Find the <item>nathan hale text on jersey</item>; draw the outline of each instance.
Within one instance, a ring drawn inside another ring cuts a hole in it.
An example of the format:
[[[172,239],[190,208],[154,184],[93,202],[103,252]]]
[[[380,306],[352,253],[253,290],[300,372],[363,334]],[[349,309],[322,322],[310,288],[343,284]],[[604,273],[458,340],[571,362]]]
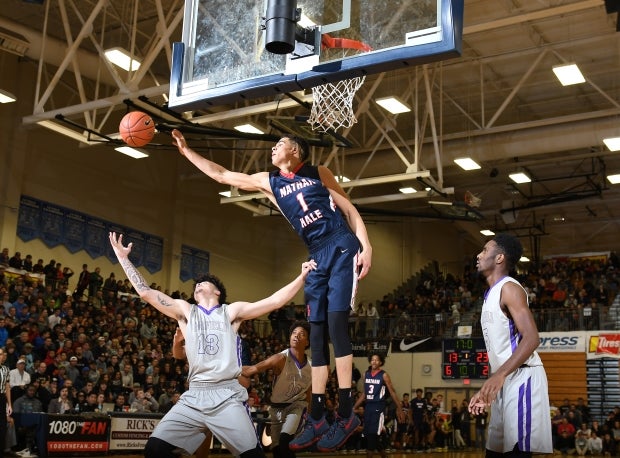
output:
[[[289,174],[279,171],[270,172],[270,185],[279,207],[289,222],[308,246],[326,236],[343,227],[348,228],[347,224],[339,210],[335,206],[329,190],[321,182],[317,167],[303,164],[301,168],[294,173]]]

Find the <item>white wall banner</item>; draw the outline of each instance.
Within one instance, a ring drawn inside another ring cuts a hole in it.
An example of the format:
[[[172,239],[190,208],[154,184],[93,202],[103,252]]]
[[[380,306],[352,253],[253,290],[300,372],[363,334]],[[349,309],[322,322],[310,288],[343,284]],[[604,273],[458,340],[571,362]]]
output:
[[[585,331],[576,331],[572,332],[539,332],[540,344],[537,350],[539,352],[586,352],[588,339]]]

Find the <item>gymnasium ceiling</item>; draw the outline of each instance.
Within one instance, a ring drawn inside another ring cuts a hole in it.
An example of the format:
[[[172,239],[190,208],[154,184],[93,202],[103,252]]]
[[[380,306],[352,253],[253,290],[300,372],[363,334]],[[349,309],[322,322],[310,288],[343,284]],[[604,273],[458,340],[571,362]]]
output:
[[[338,131],[350,146],[340,147],[341,139],[326,137],[333,145],[313,148],[314,162],[328,165],[336,174],[350,177],[346,190],[367,219],[410,217],[453,220],[469,238],[482,242],[481,229],[511,231],[522,237],[530,255],[618,250],[620,222],[620,185],[611,185],[605,175],[620,172],[620,152],[609,152],[601,139],[620,135],[620,52],[617,13],[608,14],[604,0],[466,0],[462,57],[434,64],[368,77],[353,103],[359,121],[349,130]],[[246,101],[235,105],[210,107],[173,117],[166,109],[172,42],[181,40],[183,0],[4,0],[0,16],[0,57],[15,56],[37,67],[35,107],[23,123],[52,122],[77,142],[117,138],[119,118],[130,108],[151,112],[159,122],[192,122],[205,127],[227,129],[247,121],[267,127],[277,136],[285,129],[302,129],[295,116],[308,116],[309,108],[286,96]],[[193,147],[237,170],[250,172],[268,167],[271,142],[189,133]],[[132,47],[146,64],[132,76],[105,63],[99,53],[112,46]],[[564,87],[556,80],[551,67],[564,62],[577,62],[587,83]],[[410,113],[392,116],[376,105],[374,98],[395,94],[415,109]],[[472,156],[483,168],[467,173],[453,163],[454,157]],[[512,185],[507,175],[517,169],[525,170],[534,178],[531,184]],[[236,203],[256,213],[266,212],[266,206],[244,195]],[[161,132],[146,149],[169,148],[169,139]],[[464,195],[467,190],[481,199],[479,207],[466,206]],[[419,192],[403,196],[397,189],[407,184]],[[188,175],[196,172],[188,165]]]

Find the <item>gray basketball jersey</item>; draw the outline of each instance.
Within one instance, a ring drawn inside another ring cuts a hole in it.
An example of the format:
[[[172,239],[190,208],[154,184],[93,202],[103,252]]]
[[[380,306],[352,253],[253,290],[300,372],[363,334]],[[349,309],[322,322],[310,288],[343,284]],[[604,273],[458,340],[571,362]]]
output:
[[[215,383],[237,379],[241,372],[240,337],[232,328],[227,311],[228,304],[223,304],[208,310],[200,305],[192,305],[185,335],[185,350],[190,367],[189,376],[190,385],[196,383]]]
[[[285,364],[282,371],[274,381],[270,399],[272,403],[291,403],[297,401],[306,401],[306,392],[311,385],[312,381],[310,360],[308,359],[302,367],[290,352],[290,348],[280,352],[286,356]]]
[[[481,325],[486,347],[488,354],[491,371],[494,372],[513,354],[522,338],[515,325],[514,321],[504,313],[500,306],[501,294],[502,286],[509,281],[521,286],[516,280],[510,277],[506,276],[496,283],[486,294],[481,313]],[[531,366],[541,366],[542,362],[537,352],[533,352],[524,363],[524,365]]]

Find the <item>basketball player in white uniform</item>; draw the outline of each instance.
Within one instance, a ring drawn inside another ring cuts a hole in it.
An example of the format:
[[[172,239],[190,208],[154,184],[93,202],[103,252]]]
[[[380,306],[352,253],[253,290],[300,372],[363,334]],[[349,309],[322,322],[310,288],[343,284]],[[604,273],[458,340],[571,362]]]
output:
[[[489,288],[486,293],[481,315],[481,324],[492,374],[470,401],[469,410],[475,415],[481,413],[490,406],[491,415],[486,446],[486,458],[494,458],[503,455],[526,458],[534,453],[553,453],[547,379],[545,371],[536,349],[539,344],[539,334],[528,304],[526,292],[518,282],[509,276],[509,272],[515,267],[522,254],[522,246],[516,237],[506,234],[499,234],[493,239],[486,243],[482,251],[477,257],[477,268],[487,281]]]
[[[312,375],[310,361],[307,357],[305,352],[309,345],[310,331],[309,322],[297,321],[290,326],[290,333],[289,348],[264,360],[252,366],[244,366],[242,370],[242,376],[251,378],[256,374],[272,369],[275,377],[270,398],[269,417],[272,422],[271,427],[272,450],[274,458],[295,458],[295,454],[288,445],[300,428],[302,417],[308,406],[309,399],[311,395]]]
[[[226,290],[218,278],[209,274],[198,280],[194,291],[195,305],[181,299],[173,299],[160,291],[152,289],[129,259],[132,244],[123,247],[121,235],[111,232],[108,237],[123,270],[141,298],[169,317],[176,319],[185,339],[185,351],[189,364],[189,388],[156,427],[146,444],[144,456],[148,458],[176,457],[180,448],[192,455],[205,439],[205,430],[209,429],[226,447],[232,455],[247,458],[263,458],[264,454],[259,444],[255,429],[246,402],[248,396],[247,391],[236,379],[241,374],[240,338],[237,332],[242,321],[259,317],[288,303],[302,287],[308,272],[317,266],[313,260],[302,264],[301,273],[291,282],[267,298],[254,302],[236,302],[226,305]]]

